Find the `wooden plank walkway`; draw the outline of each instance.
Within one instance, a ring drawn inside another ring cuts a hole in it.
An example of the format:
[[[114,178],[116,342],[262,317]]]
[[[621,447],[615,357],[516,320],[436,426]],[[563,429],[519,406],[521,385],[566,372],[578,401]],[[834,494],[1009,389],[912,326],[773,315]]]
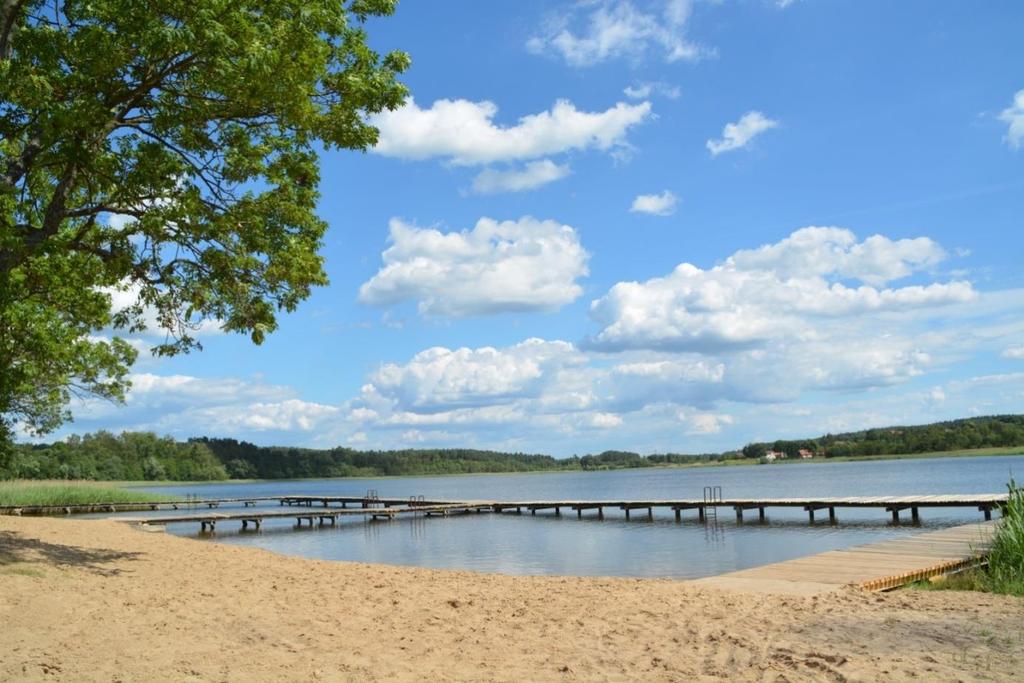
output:
[[[223,504],[242,503],[245,507],[254,506],[261,502],[278,501],[280,497],[257,496],[252,497],[171,500],[157,501],[146,501],[129,503],[117,502],[103,502],[75,505],[40,505],[0,506],[0,514],[15,515],[34,515],[121,512],[135,512],[139,511],[169,509],[177,510],[183,508],[205,506],[209,508],[216,508]]]
[[[752,592],[809,595],[835,590],[847,586],[857,586],[869,590],[885,590],[976,564],[984,554],[991,540],[996,521],[965,525],[839,550],[829,551],[814,555],[696,580],[699,585]]]
[[[920,522],[920,510],[924,508],[976,507],[990,521],[993,511],[1001,508],[1008,499],[1007,493],[799,498],[696,498],[633,500],[555,500],[485,501],[427,500],[422,496],[402,497],[379,497],[373,489],[363,496],[297,495],[178,500],[135,503],[105,503],[76,506],[29,506],[0,508],[0,514],[69,514],[79,512],[114,512],[175,509],[217,508],[224,504],[241,504],[247,508],[263,503],[276,501],[280,506],[312,508],[316,506],[326,510],[347,509],[351,504],[361,509],[436,506],[488,507],[495,513],[526,510],[534,514],[543,510],[552,510],[559,516],[563,508],[575,511],[580,519],[587,512],[596,512],[598,519],[604,519],[605,509],[620,509],[628,520],[633,511],[646,511],[647,516],[653,519],[655,508],[672,510],[677,521],[681,521],[684,512],[695,511],[702,522],[711,509],[715,511],[720,507],[733,508],[738,522],[743,522],[745,511],[756,510],[761,521],[766,521],[768,508],[802,508],[814,523],[816,512],[827,512],[830,523],[837,523],[837,510],[841,508],[870,508],[883,509],[890,514],[893,522],[899,523],[901,511],[909,511],[912,522]],[[296,516],[286,512],[283,516]]]
[[[595,512],[602,519],[606,509],[620,509],[629,519],[632,511],[645,511],[650,518],[655,508],[672,510],[679,521],[685,511],[696,511],[699,519],[703,520],[709,508],[732,507],[738,521],[743,521],[745,511],[757,511],[760,519],[765,521],[767,508],[802,508],[814,523],[816,512],[825,511],[831,523],[837,522],[837,508],[870,508],[883,509],[898,523],[901,511],[909,511],[912,520],[918,522],[922,508],[976,507],[989,521],[993,512],[1007,502],[1007,493],[893,496],[828,497],[810,498],[719,498],[715,500],[695,498],[632,500],[570,500],[468,501],[433,499],[427,501],[421,496],[403,497],[378,497],[373,490],[363,496],[295,495],[181,500],[132,503],[105,503],[71,506],[25,506],[0,508],[0,514],[68,514],[82,512],[113,512],[206,508],[213,509],[224,505],[241,503],[245,507],[255,507],[258,503],[277,502],[279,506],[334,509],[347,509],[351,504],[360,508],[410,506],[472,505],[476,507],[487,505],[495,512],[552,510],[559,515],[563,509],[574,510],[581,519],[585,511]]]
[[[991,520],[993,509],[999,509],[1008,500],[1008,494],[1002,493],[966,494],[854,497],[788,498],[727,498],[711,501],[704,499],[638,500],[572,500],[492,501],[494,512],[529,510],[532,514],[539,510],[553,509],[558,514],[565,508],[576,512],[580,518],[586,510],[596,511],[599,518],[603,518],[605,509],[618,509],[624,511],[627,520],[633,510],[645,510],[650,518],[655,508],[666,508],[674,511],[677,521],[686,510],[696,510],[700,519],[704,519],[707,508],[732,507],[738,521],[743,521],[744,511],[757,509],[760,519],[765,520],[767,509],[773,507],[802,508],[813,523],[816,511],[827,511],[830,522],[836,523],[838,508],[872,508],[883,509],[890,514],[894,522],[899,522],[901,511],[910,510],[912,521],[919,522],[921,508],[975,507],[984,514],[985,520]]]
[[[255,529],[260,529],[263,521],[269,519],[291,518],[296,520],[297,526],[302,526],[305,520],[311,528],[317,520],[320,526],[336,524],[338,517],[351,516],[359,516],[372,519],[392,519],[400,515],[446,516],[454,512],[492,511],[488,504],[477,505],[470,502],[439,505],[420,505],[408,507],[327,508],[300,510],[269,510],[259,511],[253,510],[234,512],[198,512],[180,515],[139,518],[122,518],[121,521],[151,526],[191,522],[200,524],[201,531],[215,531],[218,522],[231,521],[241,521],[241,529],[246,531],[251,523]]]
[[[276,502],[282,505],[312,507],[315,502],[325,507],[340,503],[343,508],[352,503],[364,507],[375,505],[402,505],[410,503],[409,498],[371,498],[364,496],[327,496],[287,495],[285,496],[260,496],[246,497],[149,501],[126,503],[102,502],[78,505],[42,505],[0,506],[0,514],[19,515],[39,515],[58,514],[136,512],[140,511],[175,510],[205,507],[212,509],[225,505],[242,503],[244,507],[255,506],[260,503]],[[454,503],[459,501],[444,501],[416,500],[416,504],[433,505]]]

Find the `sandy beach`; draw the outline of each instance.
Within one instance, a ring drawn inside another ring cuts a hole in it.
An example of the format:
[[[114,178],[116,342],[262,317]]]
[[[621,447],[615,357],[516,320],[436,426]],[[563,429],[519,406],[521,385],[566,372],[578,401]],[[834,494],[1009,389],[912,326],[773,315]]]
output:
[[[552,577],[520,577],[290,558],[260,550],[147,532],[113,521],[0,517],[0,680],[7,681],[520,681],[1001,681],[1018,680],[1024,660],[1024,600],[976,593],[903,591],[874,595],[854,589],[812,597],[757,595],[704,588],[683,581]]]

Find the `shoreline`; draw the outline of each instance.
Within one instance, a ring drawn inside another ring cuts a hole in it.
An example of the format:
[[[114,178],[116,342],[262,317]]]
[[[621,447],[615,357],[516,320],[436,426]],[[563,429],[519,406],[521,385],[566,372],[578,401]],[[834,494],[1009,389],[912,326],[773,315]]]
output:
[[[1024,633],[1024,599],[989,594],[911,591],[880,594],[851,589],[812,597],[763,595],[708,588],[679,580],[517,576],[315,560],[282,556],[259,548],[202,543],[164,533],[148,533],[116,521],[2,517],[0,521],[0,652],[0,680],[36,681],[258,680],[445,681],[583,680],[704,681],[883,680],[1012,680],[1019,671]]]

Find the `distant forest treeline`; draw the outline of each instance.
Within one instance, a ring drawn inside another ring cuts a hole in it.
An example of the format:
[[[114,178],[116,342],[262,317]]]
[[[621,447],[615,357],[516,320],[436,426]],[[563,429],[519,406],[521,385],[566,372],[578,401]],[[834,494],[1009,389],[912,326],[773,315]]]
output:
[[[801,449],[807,449],[819,456],[838,457],[926,453],[931,452],[964,450],[980,448],[1024,446],[1024,415],[1003,415],[962,419],[917,426],[896,426],[823,436],[815,439],[785,440],[749,444],[740,451],[745,458],[760,458],[769,450],[784,452],[790,457],[796,457]]]
[[[881,428],[801,440],[784,440],[749,444],[739,451],[703,455],[669,454],[642,455],[626,451],[608,451],[595,455],[558,459],[545,455],[462,449],[417,449],[386,451],[360,451],[347,448],[317,449],[260,446],[232,439],[201,438],[183,442],[149,433],[124,433],[117,435],[106,432],[70,437],[66,441],[37,445],[21,444],[0,457],[0,478],[193,481],[254,478],[266,479],[556,471],[616,469],[702,463],[745,458],[759,461],[769,449],[795,457],[802,448],[823,457],[905,454],[993,447],[1024,446],[1024,414],[963,419],[920,426]]]

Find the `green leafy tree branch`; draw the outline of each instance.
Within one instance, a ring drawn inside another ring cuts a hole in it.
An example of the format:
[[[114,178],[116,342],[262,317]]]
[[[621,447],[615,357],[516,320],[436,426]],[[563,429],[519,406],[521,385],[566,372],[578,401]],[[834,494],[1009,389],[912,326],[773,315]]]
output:
[[[377,131],[365,122],[367,114],[400,106],[408,91],[397,79],[410,63],[404,52],[378,54],[367,45],[366,22],[394,12],[397,0],[0,0],[0,417],[6,434],[15,422],[38,432],[50,431],[68,418],[67,405],[75,393],[123,401],[136,351],[122,339],[98,331],[138,332],[155,323],[165,336],[154,352],[169,356],[199,347],[194,331],[212,319],[228,331],[247,334],[258,344],[277,327],[277,314],[294,309],[316,287],[327,282],[319,252],[326,226],[317,216],[320,149],[364,150],[376,143]],[[125,290],[135,303],[114,311],[111,294]]]

